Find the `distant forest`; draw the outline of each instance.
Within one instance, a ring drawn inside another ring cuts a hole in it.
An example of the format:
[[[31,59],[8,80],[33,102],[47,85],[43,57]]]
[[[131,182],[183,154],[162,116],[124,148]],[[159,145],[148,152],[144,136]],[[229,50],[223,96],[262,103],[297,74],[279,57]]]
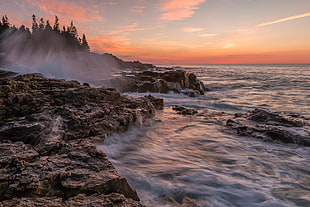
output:
[[[22,24],[19,28],[10,23],[8,18],[5,14],[0,21],[0,65],[6,62],[17,62],[21,64],[38,63],[43,62],[50,57],[65,58],[78,66],[74,66],[88,68],[92,67],[101,69],[102,67],[115,68],[128,68],[145,69],[156,66],[149,64],[144,64],[138,61],[124,61],[109,53],[99,54],[91,52],[85,34],[83,34],[81,38],[78,34],[77,29],[73,22],[73,20],[69,26],[60,26],[60,19],[56,16],[53,24],[48,20],[41,18],[38,21],[36,16],[32,14],[32,24],[31,29]]]
[[[5,47],[10,45],[6,44],[6,42],[9,38],[11,42],[14,41],[14,45],[20,49],[20,52],[29,52],[30,47],[33,53],[39,51],[43,53],[65,51],[90,51],[90,48],[86,39],[85,33],[80,38],[72,20],[71,25],[67,26],[60,27],[59,18],[55,16],[54,24],[52,26],[49,20],[45,20],[41,17],[38,21],[36,17],[33,13],[32,18],[32,25],[31,29],[26,27],[25,25],[21,25],[18,29],[16,26],[10,24],[8,17],[5,14],[0,21],[0,51],[5,52],[10,49]]]

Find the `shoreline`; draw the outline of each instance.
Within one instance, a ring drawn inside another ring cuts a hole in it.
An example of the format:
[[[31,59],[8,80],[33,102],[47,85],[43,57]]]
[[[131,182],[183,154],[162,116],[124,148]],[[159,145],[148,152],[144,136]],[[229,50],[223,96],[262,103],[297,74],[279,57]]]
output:
[[[2,169],[0,173],[0,206],[36,206],[82,206],[94,205],[101,206],[109,205],[116,206],[143,206],[140,202],[137,192],[128,184],[127,179],[120,175],[108,159],[105,153],[97,150],[96,143],[102,143],[109,135],[126,132],[131,126],[151,118],[155,115],[156,111],[163,108],[163,100],[149,95],[141,98],[134,98],[120,93],[112,88],[91,88],[88,83],[81,84],[76,81],[67,81],[59,79],[46,78],[39,74],[27,74],[14,77],[0,78],[0,150],[0,162]],[[295,114],[289,114],[268,110],[257,109],[243,113],[230,114],[202,111],[180,106],[171,106],[178,114],[203,117],[211,122],[220,123],[228,133],[256,138],[266,141],[273,141],[285,143],[292,143],[304,146],[310,146],[310,140],[301,133],[292,133],[291,129],[298,128],[305,133],[309,133],[309,119]],[[173,87],[167,89],[179,89],[174,92],[183,92],[188,85],[196,86],[189,89],[198,91],[204,89],[197,77],[193,78],[192,73],[171,70],[158,73],[153,71],[143,71],[129,77],[132,82],[132,91],[138,91],[146,88],[160,91],[165,84],[155,85],[165,81]],[[184,206],[171,198],[166,196],[167,203]],[[200,206],[192,200],[185,200],[189,205]],[[124,82],[129,81],[126,76]]]
[[[49,79],[37,74],[28,74],[10,78],[0,79],[1,85],[0,133],[1,141],[0,145],[1,151],[0,196],[1,200],[0,206],[37,205],[53,206],[104,205],[141,206],[136,191],[129,186],[126,179],[119,174],[108,160],[105,154],[96,150],[95,143],[101,142],[111,134],[124,132],[138,120],[144,120],[150,118],[155,114],[155,110],[162,108],[162,100],[149,96],[137,99],[122,95],[114,89],[108,88],[92,88],[87,84],[80,85],[77,81],[67,81],[55,79]]]

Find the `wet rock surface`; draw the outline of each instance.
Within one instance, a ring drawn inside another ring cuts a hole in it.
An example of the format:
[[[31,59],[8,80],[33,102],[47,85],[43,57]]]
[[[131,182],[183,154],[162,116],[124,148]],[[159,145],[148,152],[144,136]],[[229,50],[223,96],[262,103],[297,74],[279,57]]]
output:
[[[262,109],[256,109],[246,113],[237,113],[233,118],[226,120],[226,126],[235,131],[238,135],[254,137],[268,141],[278,141],[286,143],[292,143],[306,146],[310,146],[310,124],[309,120],[304,117],[295,114],[287,114],[275,111],[268,110]]]
[[[8,71],[0,70],[0,78],[2,78],[11,77],[16,75],[16,73]],[[1,60],[0,63],[1,65]]]
[[[197,111],[196,109],[182,106],[175,105],[171,107],[173,108],[172,109],[176,111],[178,113],[176,114],[189,115],[193,115],[198,113],[198,109]]]
[[[178,207],[203,207],[203,206],[200,202],[196,201],[195,200],[188,197],[184,197],[180,202],[178,202],[172,198],[168,196],[163,196],[159,198],[158,197],[157,201],[161,206]]]
[[[77,82],[43,78],[40,74],[29,74],[10,78],[0,79],[0,202],[0,206],[141,206],[136,191],[131,188],[124,177],[119,174],[107,159],[105,154],[96,150],[95,143],[104,141],[105,137],[114,133],[124,131],[137,122],[152,117],[156,110],[163,107],[163,100],[148,96],[136,99],[128,96],[123,96],[114,89],[108,88],[92,88],[87,84],[81,85]]]
[[[109,83],[112,87],[115,87],[119,90],[123,92],[138,92],[142,93],[146,92],[167,93],[171,91],[177,93],[183,93],[191,97],[194,97],[199,95],[203,95],[206,89],[204,85],[201,81],[197,79],[196,75],[192,73],[188,73],[183,70],[172,70],[163,72],[159,71],[152,71],[132,72],[128,74],[123,74],[123,76],[110,80]]]

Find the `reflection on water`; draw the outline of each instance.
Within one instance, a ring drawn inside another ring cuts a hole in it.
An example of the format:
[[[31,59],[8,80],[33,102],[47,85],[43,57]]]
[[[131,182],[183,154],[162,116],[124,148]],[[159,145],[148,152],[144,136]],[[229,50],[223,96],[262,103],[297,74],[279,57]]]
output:
[[[293,113],[301,113],[308,117],[310,112],[307,100],[300,100],[306,97],[305,91],[309,89],[309,85],[304,80],[309,77],[309,70],[303,78],[299,73],[296,79],[288,79],[293,82],[285,84],[278,83],[294,75],[291,71],[287,77],[275,68],[266,70],[266,74],[251,68],[248,73],[227,68],[223,71],[218,69],[211,69],[206,73],[200,68],[195,70],[208,86],[217,85],[203,96],[191,98],[178,94],[154,94],[164,98],[166,106],[163,111],[158,112],[154,120],[151,120],[143,126],[134,127],[124,134],[108,137],[103,145],[97,147],[106,152],[113,164],[138,192],[143,204],[149,204],[157,206],[164,206],[159,197],[166,195],[179,202],[186,197],[193,199],[203,206],[239,206],[243,207],[256,206],[310,206],[310,148],[291,144],[265,142],[249,137],[239,137],[225,132],[220,113],[211,120],[204,115],[205,110],[211,111],[215,110],[233,113],[250,109],[254,107],[275,108]],[[169,107],[176,104],[198,108],[204,114],[196,116],[188,116],[178,115]],[[239,74],[242,80],[237,80]],[[212,78],[218,79],[212,83]],[[132,93],[132,97],[139,94]]]

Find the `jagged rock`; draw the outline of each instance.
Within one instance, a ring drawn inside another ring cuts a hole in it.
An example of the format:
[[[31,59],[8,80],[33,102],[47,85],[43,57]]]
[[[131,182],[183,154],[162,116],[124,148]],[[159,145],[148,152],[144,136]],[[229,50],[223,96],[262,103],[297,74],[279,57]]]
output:
[[[65,206],[64,203],[61,198],[53,197],[26,197],[24,198],[16,198],[9,200],[5,200],[7,201],[0,202],[0,207],[43,207],[41,206],[48,207],[63,207]]]
[[[206,205],[202,205],[200,202],[196,201],[195,200],[188,197],[184,197],[181,202],[178,202],[172,198],[166,195],[161,197],[160,197],[156,199],[155,198],[156,202],[160,204],[160,206],[178,207],[201,207]]]
[[[98,152],[94,143],[103,141],[105,137],[116,132],[121,132],[127,129],[138,121],[153,117],[155,110],[163,107],[163,100],[150,96],[139,98],[134,98],[122,95],[113,88],[92,88],[87,84],[80,85],[77,81],[67,81],[56,79],[48,79],[39,74],[28,74],[12,78],[0,79],[0,163],[1,167],[0,174],[0,206],[84,206],[91,205],[98,206],[102,205],[123,206],[140,206],[137,192],[130,187],[125,178],[121,176],[107,159],[103,152]]]
[[[123,92],[150,92],[167,93],[171,91],[178,93],[183,93],[192,97],[200,95],[204,95],[204,92],[206,89],[203,83],[197,79],[196,75],[192,73],[188,73],[183,70],[173,70],[169,71],[161,72],[149,71],[145,71],[137,73],[125,74],[123,76],[109,81],[109,84]]]
[[[193,115],[198,113],[198,111],[197,110],[193,108],[189,108],[182,106],[181,106],[176,105],[172,106],[172,109],[178,112],[177,113],[177,114],[188,115]]]
[[[244,136],[249,136],[259,138],[265,140],[272,140],[281,141],[285,143],[293,143],[302,145],[306,146],[310,146],[310,124],[307,120],[300,116],[295,115],[291,115],[269,110],[260,109],[256,109],[247,113],[237,113],[234,118],[227,120],[226,125],[227,126],[235,130],[237,134]]]
[[[129,198],[127,198],[121,194],[113,193],[108,195],[96,194],[89,196],[84,195],[86,194],[81,194],[75,197],[69,199],[65,202],[66,206],[71,206],[73,207],[78,206],[82,207],[83,206],[87,206],[100,207],[105,206],[126,207],[142,207],[142,205],[138,202]]]
[[[107,195],[98,194],[94,194],[90,196],[84,194],[80,194],[65,201],[60,198],[56,197],[26,197],[18,199],[15,198],[7,201],[0,202],[0,206],[7,207],[23,207],[27,206],[36,207],[43,207],[41,206],[50,207],[85,207],[89,206],[96,207],[106,207],[110,206],[119,207],[141,207],[143,206],[133,199],[127,198],[123,194],[112,193]]]

